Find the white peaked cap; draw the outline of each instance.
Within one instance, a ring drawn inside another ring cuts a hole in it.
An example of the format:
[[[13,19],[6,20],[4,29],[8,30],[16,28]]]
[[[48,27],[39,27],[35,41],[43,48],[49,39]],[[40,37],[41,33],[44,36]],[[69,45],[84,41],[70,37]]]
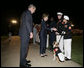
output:
[[[57,12],[57,15],[63,15],[63,13],[59,12]]]
[[[64,19],[69,20],[69,17],[66,15],[64,15]]]

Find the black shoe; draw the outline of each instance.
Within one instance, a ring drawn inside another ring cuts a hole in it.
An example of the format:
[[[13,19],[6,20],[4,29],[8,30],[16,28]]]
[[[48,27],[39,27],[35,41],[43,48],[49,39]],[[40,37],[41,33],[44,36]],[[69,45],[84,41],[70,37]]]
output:
[[[47,56],[49,55],[45,55],[43,56]]]
[[[44,57],[46,56],[42,56],[40,57]]]
[[[67,59],[67,57],[64,58]]]
[[[72,59],[65,58],[66,61],[68,61]]]
[[[30,68],[31,66],[31,64],[25,64],[28,65]]]
[[[25,65],[20,65],[20,67],[31,67],[31,64],[27,64]]]
[[[29,63],[32,61],[29,60],[25,62]]]

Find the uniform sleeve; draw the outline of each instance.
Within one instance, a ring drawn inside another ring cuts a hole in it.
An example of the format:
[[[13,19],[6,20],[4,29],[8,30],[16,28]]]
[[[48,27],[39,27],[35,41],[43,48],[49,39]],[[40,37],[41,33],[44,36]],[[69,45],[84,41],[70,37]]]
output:
[[[69,34],[71,33],[71,24],[68,24],[68,27],[66,33]]]

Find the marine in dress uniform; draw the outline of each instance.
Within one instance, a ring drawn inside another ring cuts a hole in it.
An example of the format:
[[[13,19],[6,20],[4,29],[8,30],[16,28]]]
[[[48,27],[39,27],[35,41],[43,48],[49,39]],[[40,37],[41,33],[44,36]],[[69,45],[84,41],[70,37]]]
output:
[[[62,17],[63,13],[59,12],[57,13],[58,19],[56,27],[58,31],[55,33],[57,34],[56,37],[56,41],[59,42],[59,47],[62,52],[64,52],[63,45],[63,38],[64,36],[62,34],[63,28],[62,20],[63,22]],[[62,35],[62,37],[60,36]],[[60,39],[60,43],[59,41]],[[59,17],[60,17],[60,18],[59,19]],[[60,38],[61,37],[61,40]]]
[[[63,23],[64,21],[64,45],[65,55],[66,59],[64,60],[70,60],[71,58],[71,45],[72,39],[71,28],[71,24],[67,21],[69,21],[69,17],[65,15],[64,18]]]

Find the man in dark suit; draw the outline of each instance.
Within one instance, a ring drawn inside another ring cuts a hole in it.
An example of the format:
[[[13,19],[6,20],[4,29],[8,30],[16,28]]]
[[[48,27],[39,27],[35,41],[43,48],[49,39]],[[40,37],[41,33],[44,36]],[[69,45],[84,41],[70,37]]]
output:
[[[29,40],[33,38],[32,28],[33,26],[32,19],[32,15],[30,14],[33,14],[35,12],[36,8],[33,4],[31,4],[28,6],[28,10],[24,11],[21,17],[21,22],[19,31],[19,35],[21,40],[20,55],[20,67],[28,67],[32,65],[27,63],[31,62],[26,60],[28,49],[29,44]]]

